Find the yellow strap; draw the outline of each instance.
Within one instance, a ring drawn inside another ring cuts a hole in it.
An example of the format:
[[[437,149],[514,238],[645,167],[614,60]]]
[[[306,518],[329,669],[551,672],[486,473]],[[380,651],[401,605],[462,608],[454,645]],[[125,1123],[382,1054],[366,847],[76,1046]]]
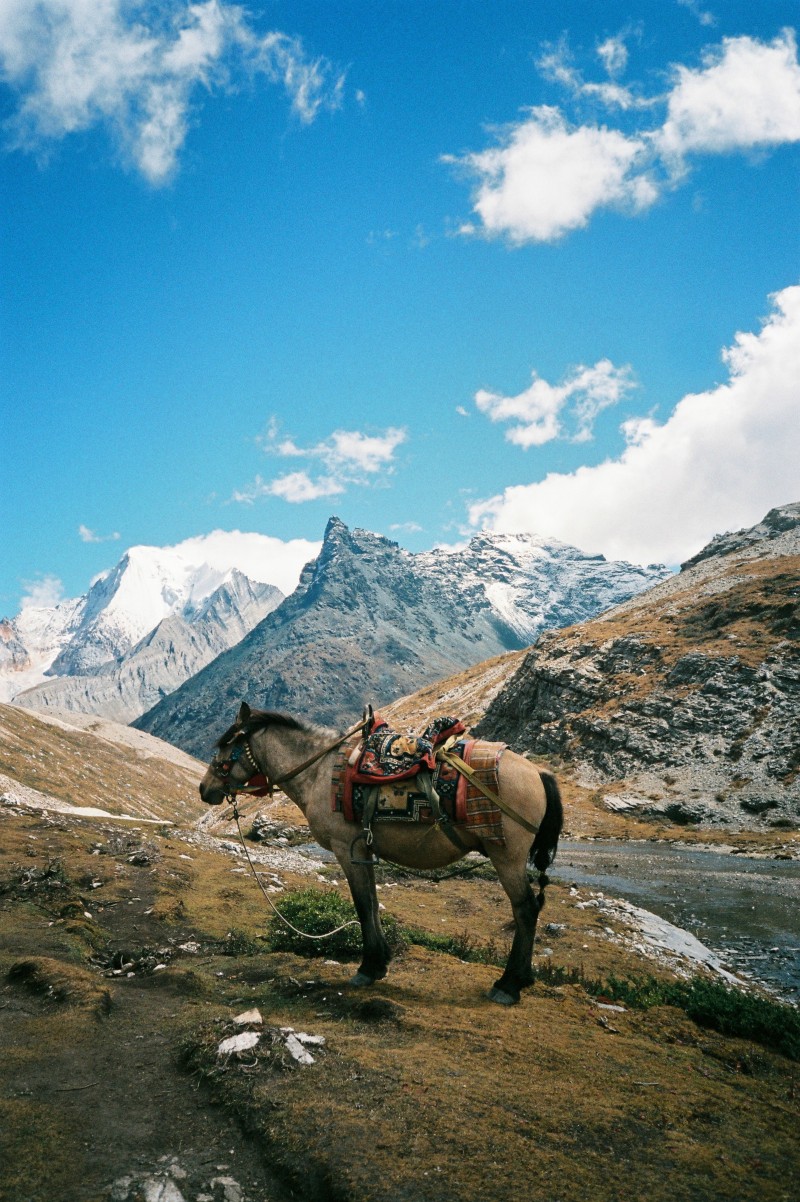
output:
[[[436,751],[436,758],[445,762],[452,766],[503,812],[532,833],[536,834],[538,829],[501,800],[499,796],[481,782],[474,770],[459,757],[443,748]]]

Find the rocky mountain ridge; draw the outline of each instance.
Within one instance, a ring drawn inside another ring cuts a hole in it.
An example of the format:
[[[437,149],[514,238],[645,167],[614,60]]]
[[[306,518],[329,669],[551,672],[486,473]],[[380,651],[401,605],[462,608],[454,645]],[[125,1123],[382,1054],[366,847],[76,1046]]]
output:
[[[565,624],[629,596],[668,574],[666,569],[609,562],[553,540],[521,535],[476,534],[467,547],[456,552],[441,549],[414,555],[383,536],[362,530],[349,530],[338,518],[330,519],[319,556],[303,570],[298,590],[244,639],[135,723],[139,726],[203,757],[243,696],[254,706],[282,710],[331,725],[349,725],[368,700],[379,704],[482,659],[528,645],[547,624]]]
[[[608,808],[664,815],[680,822],[796,825],[800,817],[800,503],[774,509],[755,528],[718,537],[676,575],[598,617],[565,630],[543,634],[505,687],[494,697],[477,729],[485,737],[505,740],[516,749],[578,768],[584,780],[604,790]]]

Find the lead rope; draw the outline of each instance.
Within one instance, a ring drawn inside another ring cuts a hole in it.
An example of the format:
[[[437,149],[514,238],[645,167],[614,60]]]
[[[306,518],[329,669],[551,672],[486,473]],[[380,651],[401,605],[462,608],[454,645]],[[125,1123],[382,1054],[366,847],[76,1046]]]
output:
[[[304,932],[292,924],[277,908],[266,891],[252,860],[244,839],[240,824],[238,808],[235,795],[232,799],[233,807],[233,816],[235,820],[244,852],[253,875],[265,899],[277,917],[289,928],[301,937],[312,940],[319,940],[329,938],[348,927],[360,924],[358,920],[351,920],[324,934],[316,935]]]

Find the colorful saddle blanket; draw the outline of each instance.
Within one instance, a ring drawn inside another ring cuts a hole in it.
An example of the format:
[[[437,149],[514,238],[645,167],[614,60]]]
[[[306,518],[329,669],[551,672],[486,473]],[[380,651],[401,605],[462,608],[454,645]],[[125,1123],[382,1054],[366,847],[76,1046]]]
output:
[[[357,779],[374,784],[378,780],[404,780],[416,775],[423,769],[434,771],[436,766],[434,748],[451,737],[464,733],[466,727],[459,719],[452,717],[440,717],[431,722],[420,737],[391,730],[388,724],[380,715],[376,714],[364,743],[357,767]]]
[[[498,764],[506,744],[466,738],[455,745],[453,751],[469,765],[477,775],[479,785],[469,781],[449,765],[436,761],[432,783],[439,796],[442,807],[455,823],[464,825],[484,841],[505,844],[501,810],[480,791],[479,783],[498,793]],[[331,805],[334,811],[342,812],[347,821],[361,822],[367,790],[380,787],[375,820],[432,823],[434,818],[428,797],[408,774],[399,779],[383,778],[363,774],[360,769],[363,756],[358,755],[359,741],[355,739],[338,750],[333,771]]]

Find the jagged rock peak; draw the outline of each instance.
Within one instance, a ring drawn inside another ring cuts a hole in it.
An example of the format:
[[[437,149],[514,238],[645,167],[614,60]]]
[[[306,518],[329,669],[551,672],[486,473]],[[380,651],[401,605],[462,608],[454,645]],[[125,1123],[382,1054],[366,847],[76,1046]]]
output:
[[[709,543],[699,552],[681,565],[682,572],[709,558],[724,556],[744,549],[758,542],[773,540],[788,532],[800,527],[800,501],[772,508],[761,521],[752,527],[715,535]]]
[[[361,554],[380,549],[386,549],[396,551],[400,549],[399,544],[395,541],[391,540],[380,534],[360,528],[350,528],[336,516],[331,516],[326,526],[323,539],[323,556],[327,548],[329,552],[339,547],[345,547],[353,553]]]

